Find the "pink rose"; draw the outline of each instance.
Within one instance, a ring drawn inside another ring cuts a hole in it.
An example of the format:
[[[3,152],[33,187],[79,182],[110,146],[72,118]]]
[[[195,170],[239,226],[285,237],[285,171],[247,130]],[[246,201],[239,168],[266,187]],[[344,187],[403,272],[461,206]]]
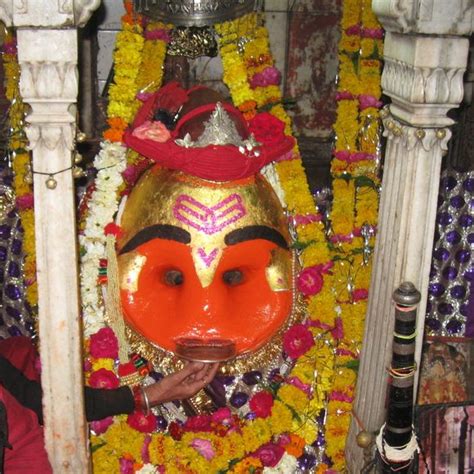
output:
[[[267,467],[274,467],[278,464],[282,457],[285,451],[283,447],[272,443],[268,443],[263,445],[256,451],[254,455],[259,458],[263,465]]]
[[[118,355],[118,342],[116,337],[112,329],[108,327],[104,327],[90,337],[90,353],[93,357],[98,358],[116,358]]]
[[[152,414],[146,415],[139,410],[137,410],[127,416],[127,423],[133,428],[143,433],[148,433],[152,432],[156,429],[157,425],[157,421],[156,416]]]
[[[212,445],[211,441],[206,439],[195,438],[191,443],[191,446],[197,450],[205,459],[209,461],[210,460],[215,456],[215,452]]]
[[[103,368],[102,368],[92,373],[89,379],[89,383],[91,387],[96,388],[100,388],[111,389],[119,387],[119,380],[113,372]]]
[[[217,410],[211,415],[211,420],[216,423],[229,424],[232,420],[232,414],[229,408],[227,407],[222,407]]]
[[[314,344],[313,334],[302,324],[295,324],[287,330],[283,337],[283,347],[288,356],[293,359],[296,359],[307,352]]]
[[[171,135],[169,131],[163,123],[159,121],[145,121],[143,124],[133,130],[132,135],[140,139],[147,139],[161,143],[165,143],[170,139]]]
[[[266,418],[271,415],[271,410],[273,406],[273,397],[269,392],[265,391],[261,391],[254,394],[250,400],[249,403],[250,408],[255,415],[260,418]]]
[[[184,425],[184,430],[192,432],[198,432],[202,431],[205,432],[211,430],[211,417],[208,415],[197,415],[187,419]]]
[[[298,289],[303,295],[307,296],[314,295],[320,292],[323,286],[323,277],[320,269],[316,266],[314,267],[309,267],[302,270],[299,274],[297,278],[297,285]]]
[[[370,107],[379,108],[383,105],[382,101],[379,101],[376,97],[369,95],[364,94],[360,94],[358,97],[359,101],[359,106],[361,110],[363,110]]]
[[[105,432],[112,423],[113,425],[113,417],[110,416],[100,420],[93,421],[89,424],[93,432],[97,435],[99,435]]]
[[[256,140],[264,145],[270,146],[277,144],[283,140],[285,124],[280,120],[268,112],[263,112],[256,115],[249,121],[249,130],[254,136]]]

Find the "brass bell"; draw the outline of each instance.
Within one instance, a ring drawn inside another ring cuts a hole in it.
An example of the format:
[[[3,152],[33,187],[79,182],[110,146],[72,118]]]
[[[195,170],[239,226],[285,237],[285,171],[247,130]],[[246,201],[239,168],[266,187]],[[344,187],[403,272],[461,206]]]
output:
[[[33,182],[33,175],[31,171],[27,171],[24,176],[24,179],[25,183],[30,184],[34,183]]]
[[[356,441],[358,446],[364,449],[369,447],[373,441],[373,437],[371,433],[367,431],[363,430],[358,433],[356,437]]]
[[[76,135],[76,141],[80,143],[81,143],[87,140],[87,135],[83,132],[79,131]]]
[[[83,160],[83,158],[81,154],[77,152],[74,155],[74,163],[77,164],[81,163]]]
[[[57,186],[57,182],[53,175],[50,175],[46,181],[45,183],[47,188],[51,190],[54,190]]]
[[[79,166],[74,166],[72,169],[72,173],[74,178],[77,179],[83,177],[85,174],[82,168],[78,167]]]

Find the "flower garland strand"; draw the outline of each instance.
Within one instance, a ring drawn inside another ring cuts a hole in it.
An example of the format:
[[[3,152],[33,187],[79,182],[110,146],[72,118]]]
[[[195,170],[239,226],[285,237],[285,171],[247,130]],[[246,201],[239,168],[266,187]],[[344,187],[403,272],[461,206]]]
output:
[[[311,415],[313,422],[305,424],[303,434],[301,427],[293,426],[297,433],[302,434],[308,444],[312,444],[318,435],[322,436],[322,423],[318,434],[314,420],[325,406],[326,396],[331,384],[334,354],[332,347],[332,330],[335,326],[334,298],[331,289],[330,258],[321,217],[310,194],[297,144],[291,159],[280,162],[275,166],[278,176],[278,180],[284,192],[286,204],[294,222],[299,246],[303,247],[300,257],[304,268],[298,278],[298,288],[307,298],[309,317],[307,324],[309,334],[319,342],[305,356],[297,359],[289,378],[309,387],[313,386],[317,378],[317,390],[309,400],[307,412]],[[228,86],[234,101],[247,118],[252,118],[259,107],[270,107],[270,112],[286,124],[285,133],[292,136],[291,120],[282,105],[282,95],[278,86],[281,76],[274,66],[274,61],[269,47],[268,32],[264,26],[261,18],[254,13],[233,22],[227,22],[215,28],[219,35],[220,49],[224,66],[224,80]],[[236,44],[242,37],[244,46],[240,52]],[[244,70],[247,75],[247,83],[243,83]],[[246,91],[245,95],[241,95],[242,90]]]
[[[378,191],[379,113],[381,92],[380,79],[383,32],[372,11],[370,0],[344,0],[341,22],[341,37],[339,45],[339,79],[337,95],[337,117],[334,127],[336,138],[334,156],[331,166],[333,181],[333,204],[331,214],[334,273],[334,289],[339,307],[341,328],[336,353],[336,373],[328,407],[328,416],[326,425],[327,453],[333,463],[333,469],[339,472],[344,470],[345,464],[344,447],[351,420],[351,412],[355,391],[356,375],[352,368],[356,366],[361,348],[371,269],[370,254],[373,247],[378,211]]]
[[[12,164],[14,176],[14,181],[13,185],[16,196],[16,203],[24,233],[23,248],[25,259],[23,268],[26,288],[26,300],[35,315],[37,313],[38,295],[36,275],[36,258],[32,179],[30,163],[30,155],[27,150],[28,142],[24,130],[24,118],[26,114],[26,107],[22,100],[19,88],[20,72],[17,56],[16,39],[11,30],[7,30],[7,34],[3,46],[3,64],[5,75],[5,94],[10,103],[8,114],[10,132],[8,148],[12,158]]]

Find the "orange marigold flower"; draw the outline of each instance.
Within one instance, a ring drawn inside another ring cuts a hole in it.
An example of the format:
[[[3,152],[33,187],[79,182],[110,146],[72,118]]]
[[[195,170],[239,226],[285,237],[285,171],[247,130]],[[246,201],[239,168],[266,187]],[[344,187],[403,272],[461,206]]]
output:
[[[106,130],[103,134],[104,139],[113,142],[122,142],[123,134],[123,130],[118,130],[113,128],[109,128],[111,129]]]

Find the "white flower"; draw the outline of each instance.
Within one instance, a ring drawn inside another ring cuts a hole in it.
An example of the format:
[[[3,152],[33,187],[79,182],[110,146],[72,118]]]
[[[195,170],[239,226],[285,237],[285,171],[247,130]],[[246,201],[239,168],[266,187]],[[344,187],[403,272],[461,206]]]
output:
[[[289,474],[297,472],[298,467],[297,458],[285,452],[277,465],[273,468],[269,467],[265,467],[263,471],[264,474]]]
[[[81,295],[85,334],[89,335],[95,332],[104,325],[104,308],[97,283],[98,269],[100,259],[105,258],[105,247],[106,237],[104,233],[105,226],[112,221],[118,206],[118,199],[117,190],[123,181],[122,174],[126,166],[126,148],[120,144],[105,141],[100,144],[101,149],[94,161],[94,165],[98,171],[95,182],[95,189],[88,204],[88,213],[85,223],[85,229],[79,239],[82,250],[81,265]]]

